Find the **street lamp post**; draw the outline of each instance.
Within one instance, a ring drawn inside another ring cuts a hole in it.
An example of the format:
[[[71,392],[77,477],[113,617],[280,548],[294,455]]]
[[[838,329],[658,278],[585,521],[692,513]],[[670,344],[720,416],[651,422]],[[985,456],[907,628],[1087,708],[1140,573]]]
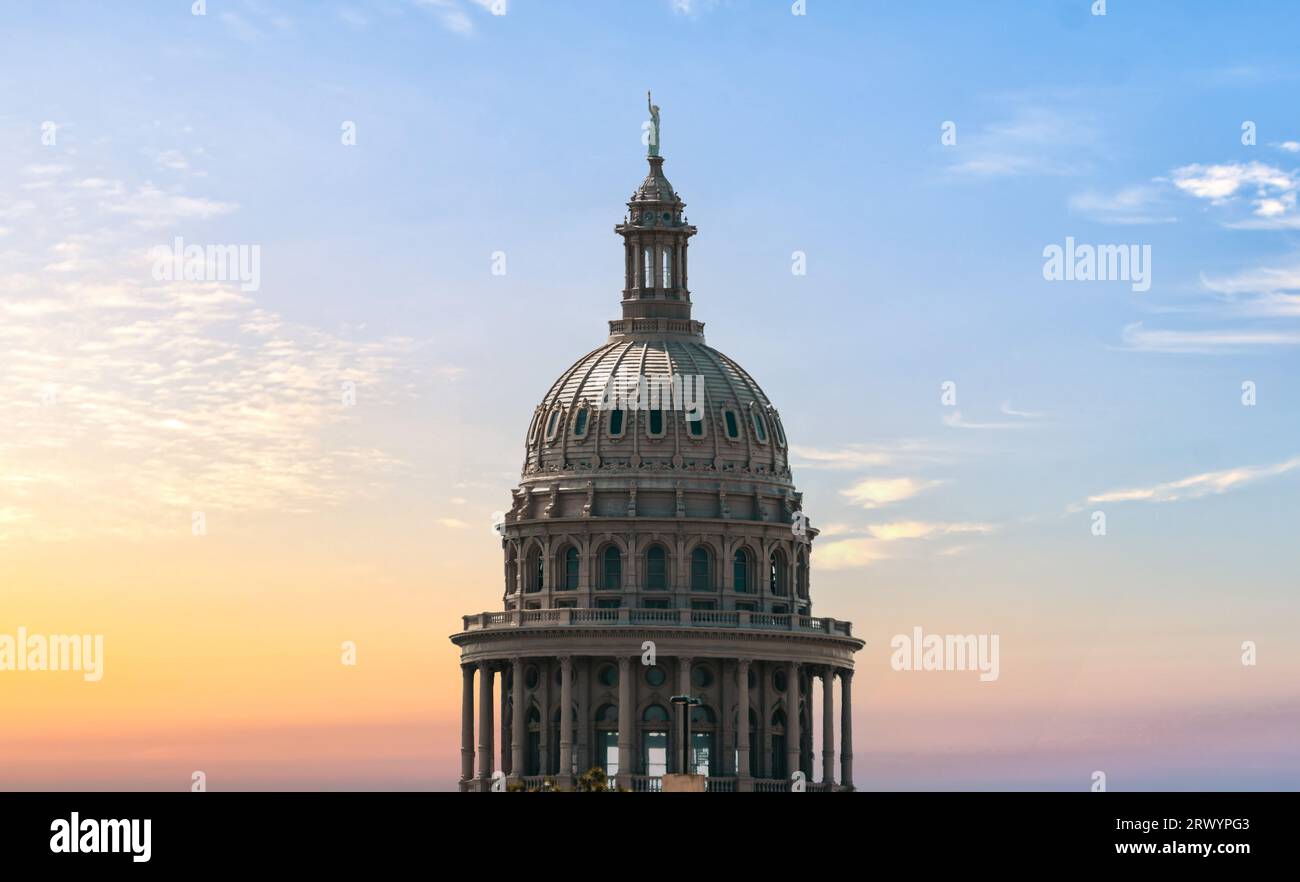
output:
[[[670,697],[670,703],[678,707],[678,712],[682,718],[681,733],[681,751],[680,774],[687,775],[694,773],[690,762],[691,748],[690,740],[691,736],[690,727],[691,708],[701,705],[701,700],[684,694]]]

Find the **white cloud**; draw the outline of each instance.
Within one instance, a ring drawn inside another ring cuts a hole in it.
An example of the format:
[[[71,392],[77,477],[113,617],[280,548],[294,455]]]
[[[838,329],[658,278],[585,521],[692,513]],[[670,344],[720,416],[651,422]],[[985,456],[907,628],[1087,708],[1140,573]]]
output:
[[[1149,185],[1125,188],[1113,193],[1102,193],[1090,190],[1072,196],[1069,200],[1070,211],[1099,222],[1126,225],[1170,223],[1176,220],[1161,204],[1160,189]]]
[[[793,468],[840,470],[859,470],[890,465],[943,462],[947,459],[943,449],[928,442],[912,440],[905,440],[889,444],[850,444],[839,448],[827,449],[791,444],[791,451],[798,460],[792,463]]]
[[[817,568],[821,570],[833,571],[865,567],[887,558],[882,543],[876,540],[859,538],[841,540],[818,545],[815,559]]]
[[[942,483],[941,481],[906,477],[899,478],[866,478],[841,491],[841,495],[865,509],[873,509],[909,499]]]
[[[1167,502],[1199,498],[1210,495],[1219,495],[1258,481],[1288,473],[1300,467],[1300,455],[1272,465],[1262,466],[1246,466],[1197,474],[1177,480],[1148,486],[1109,491],[1088,497],[1087,504],[1136,501]],[[1074,505],[1071,510],[1080,510],[1082,505]]]
[[[941,417],[943,423],[952,428],[983,430],[1012,430],[1025,428],[1031,424],[1022,420],[1014,422],[1004,421],[969,421],[964,418],[960,410],[954,409]],[[1009,412],[1003,409],[1003,413]]]
[[[1011,117],[968,133],[958,119],[957,144],[941,148],[950,159],[949,172],[960,176],[991,178],[1027,176],[1058,176],[1079,174],[1089,166],[1085,158],[1095,149],[1096,128],[1082,112],[1069,112],[1039,104],[1024,103],[1013,111]]]
[[[909,520],[870,525],[868,529],[871,535],[878,540],[888,542],[912,539],[923,539],[952,534],[986,534],[994,531],[995,527],[991,524],[979,523],[952,523]]]
[[[1183,330],[1146,330],[1140,321],[1125,327],[1122,335],[1125,348],[1136,351],[1181,354],[1198,353],[1202,354],[1227,353],[1259,348],[1271,348],[1300,345],[1300,331],[1286,331],[1229,329]]]
[[[44,191],[18,213],[60,218],[56,239],[45,224],[18,224],[0,286],[0,352],[4,353],[6,381],[0,385],[0,509],[23,515],[6,519],[0,538],[61,540],[90,535],[136,538],[151,535],[188,536],[191,511],[226,514],[226,524],[260,513],[290,514],[317,510],[376,492],[402,463],[382,448],[386,436],[372,428],[369,418],[411,395],[407,370],[415,343],[404,339],[360,340],[287,321],[238,289],[238,282],[154,281],[148,251],[159,242],[154,228],[168,219],[200,219],[234,211],[236,206],[141,184],[72,176],[67,183]],[[345,380],[366,391],[357,407],[345,407],[339,394]],[[12,213],[15,203],[0,190],[0,205]]]
[[[1300,261],[1288,265],[1255,268],[1224,277],[1217,278],[1202,276],[1202,284],[1209,290],[1222,295],[1242,312],[1248,315],[1267,316],[1300,316]]]
[[[1300,227],[1300,215],[1296,211],[1296,192],[1300,182],[1294,173],[1258,161],[1246,163],[1207,164],[1190,164],[1171,171],[1171,182],[1181,191],[1220,207],[1232,206],[1239,197],[1244,197],[1252,207],[1249,217],[1233,216],[1224,221],[1226,226],[1245,229],[1283,229]]]
[[[445,29],[453,33],[464,35],[472,33],[475,29],[475,23],[468,9],[476,8],[481,12],[492,13],[493,4],[491,0],[473,0],[467,4],[459,0],[414,0],[415,5],[430,13]]]

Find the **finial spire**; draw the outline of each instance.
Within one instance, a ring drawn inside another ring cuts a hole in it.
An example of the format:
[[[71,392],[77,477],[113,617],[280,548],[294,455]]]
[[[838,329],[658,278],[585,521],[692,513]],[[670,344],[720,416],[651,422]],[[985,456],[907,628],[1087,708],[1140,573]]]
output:
[[[651,116],[648,145],[648,156],[660,156],[660,108],[652,102],[651,93],[648,89],[647,94],[647,101],[649,112]]]

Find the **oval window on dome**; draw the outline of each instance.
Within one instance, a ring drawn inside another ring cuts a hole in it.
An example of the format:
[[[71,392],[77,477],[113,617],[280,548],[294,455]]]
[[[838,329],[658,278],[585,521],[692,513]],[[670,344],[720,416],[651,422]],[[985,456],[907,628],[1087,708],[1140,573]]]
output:
[[[739,426],[739,422],[735,411],[729,408],[723,410],[724,423],[727,436],[730,440],[736,440],[740,438]]]
[[[760,443],[767,443],[767,433],[765,421],[760,411],[756,408],[751,410],[751,415],[757,438]]]
[[[610,411],[609,420],[609,433],[611,437],[622,437],[624,429],[625,412],[621,409],[615,409]]]
[[[574,423],[574,435],[577,439],[586,437],[589,415],[589,410],[585,405],[576,412]]]
[[[664,424],[663,411],[659,409],[649,410],[647,428],[648,434],[652,437],[661,437],[664,433]]]
[[[546,425],[545,440],[552,442],[555,438],[561,411],[557,408],[551,412]]]
[[[704,414],[703,409],[695,411],[686,411],[686,421],[688,428],[688,433],[691,437],[698,438],[703,437],[705,433]]]

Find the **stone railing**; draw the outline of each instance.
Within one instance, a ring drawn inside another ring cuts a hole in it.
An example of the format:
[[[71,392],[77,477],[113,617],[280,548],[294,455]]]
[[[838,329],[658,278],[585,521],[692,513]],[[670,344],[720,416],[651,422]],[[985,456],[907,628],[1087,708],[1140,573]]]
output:
[[[852,637],[852,623],[828,618],[744,611],[622,608],[616,609],[592,608],[555,609],[491,612],[463,616],[463,630],[468,631],[560,626],[603,628],[625,626],[649,626],[775,631],[790,631]]]

